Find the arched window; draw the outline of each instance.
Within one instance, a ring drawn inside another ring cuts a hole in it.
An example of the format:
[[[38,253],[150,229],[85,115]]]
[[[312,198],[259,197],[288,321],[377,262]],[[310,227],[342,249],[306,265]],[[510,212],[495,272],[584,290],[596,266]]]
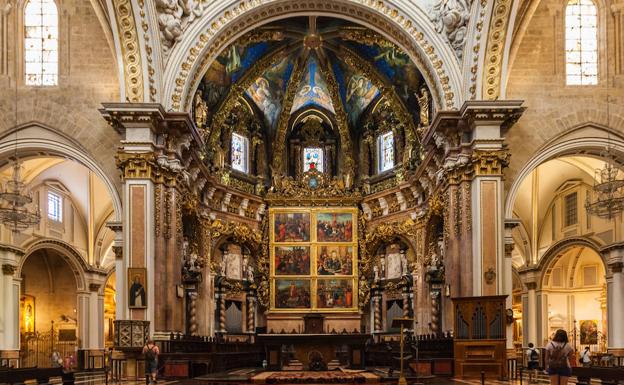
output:
[[[379,135],[377,139],[378,166],[378,172],[383,172],[394,168],[394,141],[393,132],[391,131],[386,133]]]
[[[236,133],[232,133],[231,144],[231,165],[233,169],[244,173],[248,173],[248,166],[249,162],[248,158],[249,150],[249,139],[242,135]]]
[[[303,151],[303,172],[306,172],[312,169],[316,169],[320,172],[324,172],[323,161],[323,149],[318,147],[306,147]]]
[[[58,12],[54,0],[28,0],[24,8],[24,62],[25,84],[32,86],[53,86],[58,84]]]
[[[566,9],[565,30],[566,48],[566,85],[595,85],[598,81],[598,54],[597,31],[597,8],[592,0],[569,0]]]

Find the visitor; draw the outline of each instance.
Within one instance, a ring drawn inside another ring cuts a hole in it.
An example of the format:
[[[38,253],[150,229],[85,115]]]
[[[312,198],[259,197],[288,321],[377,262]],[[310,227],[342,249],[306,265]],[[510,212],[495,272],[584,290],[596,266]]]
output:
[[[156,379],[157,372],[159,349],[154,343],[153,339],[149,339],[146,344],[143,348],[142,353],[145,358],[145,363],[146,385],[158,383]]]
[[[527,358],[527,367],[529,371],[529,383],[538,383],[537,376],[537,372],[539,365],[540,352],[535,348],[533,343],[529,343],[527,353],[526,352]]]
[[[568,344],[569,340],[566,331],[559,329],[556,332],[551,342],[546,347],[545,357],[546,359],[546,370],[550,378],[551,385],[567,385],[572,372],[571,365],[574,361],[575,357],[574,349]]]
[[[585,350],[581,353],[580,362],[583,367],[590,367],[592,362],[590,348],[589,346],[586,346]]]

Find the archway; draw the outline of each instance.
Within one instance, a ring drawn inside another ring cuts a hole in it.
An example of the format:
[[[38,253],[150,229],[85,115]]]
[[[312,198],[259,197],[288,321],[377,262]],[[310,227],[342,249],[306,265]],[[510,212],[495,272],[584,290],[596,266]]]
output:
[[[607,344],[606,336],[607,330],[607,304],[605,270],[604,262],[597,250],[585,243],[573,243],[546,256],[540,283],[542,296],[545,300],[546,311],[542,313],[541,325],[543,329],[543,336],[550,338],[557,329],[567,330],[572,344],[578,349],[582,346],[589,346],[592,352],[606,352]]]
[[[56,249],[50,248],[41,248],[35,250],[26,257],[21,267],[20,320],[20,328],[21,340],[20,353],[23,366],[28,367],[33,366],[48,367],[53,365],[52,359],[55,352],[58,358],[67,358],[76,359],[76,351],[79,345],[78,336],[79,324],[77,312],[77,293],[79,286],[79,282],[76,278],[75,271],[63,253]]]

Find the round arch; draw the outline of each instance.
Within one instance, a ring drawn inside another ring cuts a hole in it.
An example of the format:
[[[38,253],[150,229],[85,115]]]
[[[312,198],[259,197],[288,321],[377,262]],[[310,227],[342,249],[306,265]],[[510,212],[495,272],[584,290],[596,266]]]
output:
[[[559,241],[550,246],[543,255],[541,259],[539,260],[537,268],[540,273],[538,283],[538,289],[542,289],[546,275],[549,274],[548,268],[554,265],[559,259],[564,252],[573,247],[585,247],[590,249],[596,253],[600,258],[606,271],[607,263],[600,251],[600,250],[603,245],[594,239],[586,237],[571,237]]]
[[[507,194],[505,205],[505,218],[513,218],[513,206],[520,187],[525,178],[529,176],[534,169],[545,162],[562,156],[577,155],[599,156],[600,152],[609,147],[620,156],[624,156],[624,137],[619,133],[607,127],[595,124],[585,124],[571,129],[552,139],[533,155],[520,171],[516,175],[512,184]],[[599,134],[604,136],[597,136]]]
[[[344,0],[321,0],[312,2],[262,1],[252,6],[247,2],[240,2],[233,6],[225,2],[218,2],[212,6],[213,12],[207,12],[184,32],[185,38],[177,42],[170,53],[167,66],[163,74],[163,104],[166,108],[181,111],[189,109],[192,96],[203,75],[220,52],[239,37],[254,28],[276,20],[296,16],[326,16],[344,19],[360,24],[377,32],[395,43],[407,53],[424,75],[426,83],[434,95],[434,99],[439,110],[460,108],[462,100],[462,77],[459,64],[453,52],[442,36],[436,33],[427,15],[418,7],[405,7],[401,10],[389,3],[371,2],[359,2]]]
[[[71,267],[77,286],[77,290],[87,290],[86,272],[90,269],[80,254],[70,245],[60,240],[46,239],[42,239],[34,242],[27,247],[17,266],[17,276],[21,276],[23,267],[28,258],[34,253],[39,250],[46,249],[51,249],[57,251],[64,261]]]
[[[105,172],[97,163],[82,147],[71,138],[59,131],[37,122],[31,122],[16,127],[6,132],[0,139],[0,159],[8,159],[17,150],[18,155],[22,157],[46,155],[53,155],[58,156],[76,161],[95,173],[105,185],[108,191],[112,201],[115,221],[122,221],[122,206],[120,197],[114,184]],[[14,136],[18,138],[13,139]]]

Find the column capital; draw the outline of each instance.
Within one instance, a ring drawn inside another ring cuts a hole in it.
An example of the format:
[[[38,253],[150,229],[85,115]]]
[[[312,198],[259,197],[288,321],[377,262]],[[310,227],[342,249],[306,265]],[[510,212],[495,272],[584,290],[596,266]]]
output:
[[[3,275],[14,275],[14,274],[17,269],[18,268],[14,265],[10,264],[2,264],[2,271]]]
[[[602,255],[607,265],[610,266],[616,264],[620,264],[624,263],[624,242],[620,242],[618,243],[614,243],[601,248],[600,252]]]

